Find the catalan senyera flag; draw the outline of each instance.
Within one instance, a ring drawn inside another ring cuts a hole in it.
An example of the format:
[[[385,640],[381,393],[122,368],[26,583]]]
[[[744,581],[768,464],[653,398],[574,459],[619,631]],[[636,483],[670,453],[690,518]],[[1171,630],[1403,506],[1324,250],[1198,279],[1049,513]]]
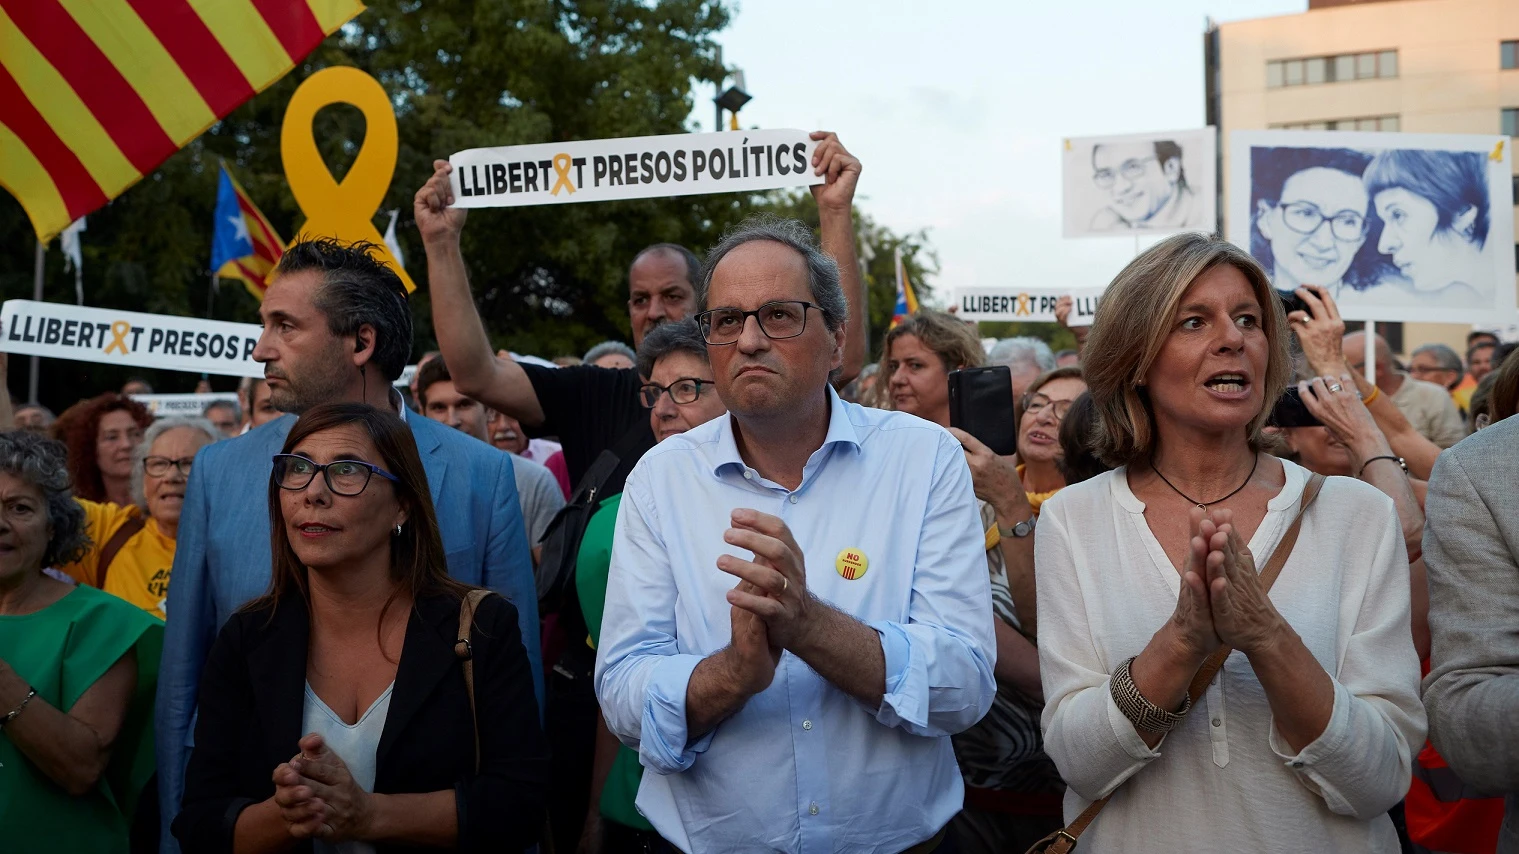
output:
[[[284,242],[223,163],[221,167],[214,221],[211,269],[216,276],[241,280],[253,296],[261,301],[267,288],[266,279],[283,253]]]
[[[49,240],[72,222],[115,198],[222,117],[285,75],[328,36],[364,9],[361,0],[0,0],[0,184],[22,203],[40,240]]]
[[[897,290],[896,303],[889,328],[894,328],[919,309],[918,302],[909,279],[900,247],[894,251]]]

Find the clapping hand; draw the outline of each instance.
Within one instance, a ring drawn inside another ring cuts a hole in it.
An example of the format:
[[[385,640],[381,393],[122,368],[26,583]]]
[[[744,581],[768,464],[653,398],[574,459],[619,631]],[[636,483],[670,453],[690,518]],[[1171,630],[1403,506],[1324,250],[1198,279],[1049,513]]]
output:
[[[297,800],[294,814],[300,816],[300,796],[310,793],[304,800],[316,811],[316,817],[298,825],[292,822],[291,831],[294,837],[298,827],[303,830],[314,823],[317,829],[312,835],[330,842],[366,839],[373,817],[372,795],[357,784],[342,759],[328,748],[321,736],[313,733],[302,738],[299,744],[302,752],[281,769],[288,767],[300,777],[290,794]]]
[[[1206,564],[1209,597],[1214,630],[1221,641],[1250,655],[1275,641],[1286,624],[1271,602],[1257,572],[1251,552],[1240,540],[1232,524],[1232,510],[1216,510],[1202,524],[1202,533],[1207,543]]]
[[[768,643],[779,649],[793,648],[808,627],[808,612],[811,601],[807,593],[806,574],[802,551],[784,522],[777,517],[749,509],[739,509],[732,512],[733,527],[725,532],[724,539],[728,544],[754,552],[754,561],[746,560],[730,555],[721,555],[717,561],[718,568],[747,582],[751,588],[740,585],[727,594],[728,603],[755,616],[764,621]]]

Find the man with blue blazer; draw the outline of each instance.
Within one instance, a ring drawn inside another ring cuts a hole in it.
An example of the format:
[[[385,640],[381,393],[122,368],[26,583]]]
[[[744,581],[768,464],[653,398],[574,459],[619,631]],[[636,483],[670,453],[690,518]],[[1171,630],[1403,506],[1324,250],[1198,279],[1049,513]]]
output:
[[[279,262],[280,277],[269,287],[260,309],[264,329],[252,356],[263,363],[273,405],[288,414],[240,437],[205,447],[196,457],[188,483],[166,607],[168,615],[157,696],[156,731],[164,852],[176,850],[167,828],[179,810],[192,737],[198,685],[207,654],[222,624],[243,604],[266,591],[272,573],[267,492],[273,461],[300,412],[324,402],[365,401],[397,413],[412,430],[428,479],[450,575],[461,581],[497,591],[515,605],[541,709],[543,689],[535,583],[510,455],[446,426],[408,412],[392,386],[409,360],[413,327],[404,286],[395,273],[369,255],[369,244],[319,239],[293,244]]]

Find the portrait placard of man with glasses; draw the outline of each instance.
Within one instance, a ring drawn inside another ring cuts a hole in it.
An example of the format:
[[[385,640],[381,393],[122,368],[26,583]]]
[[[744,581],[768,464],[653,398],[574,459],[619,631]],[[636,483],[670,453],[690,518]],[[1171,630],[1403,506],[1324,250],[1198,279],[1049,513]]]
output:
[[[1213,127],[1117,136],[1070,138],[1064,141],[1063,170],[1064,234],[1065,238],[1216,229],[1215,170],[1216,133]]]

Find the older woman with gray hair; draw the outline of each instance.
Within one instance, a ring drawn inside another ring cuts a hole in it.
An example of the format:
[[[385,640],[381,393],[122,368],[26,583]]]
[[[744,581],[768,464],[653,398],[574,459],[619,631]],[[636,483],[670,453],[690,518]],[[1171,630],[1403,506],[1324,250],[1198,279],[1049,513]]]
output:
[[[162,619],[166,616],[164,607],[189,472],[199,449],[223,437],[220,431],[205,418],[161,418],[149,426],[132,454],[131,485],[133,504],[98,503],[76,498],[86,515],[85,530],[92,544],[79,560],[61,568],[79,582],[113,594]]]
[[[1392,499],[1368,484],[1345,477],[1324,477],[1267,453],[1263,428],[1288,379],[1287,324],[1267,275],[1249,255],[1218,238],[1185,233],[1159,243],[1131,262],[1105,291],[1084,354],[1083,370],[1100,420],[1094,452],[1116,469],[1065,489],[1043,505],[1035,544],[1045,746],[1068,784],[1064,813],[1083,848],[1098,851],[1400,851],[1388,810],[1405,795],[1427,722],[1418,694],[1420,670],[1411,635],[1408,555]],[[1347,379],[1324,384],[1326,395],[1355,394]]]
[[[43,568],[73,560],[88,547],[83,513],[71,495],[63,445],[26,431],[0,432],[0,793],[0,836],[7,851],[125,851],[138,796],[152,773],[152,703],[163,625],[138,608],[95,589],[70,585],[47,576]]]

